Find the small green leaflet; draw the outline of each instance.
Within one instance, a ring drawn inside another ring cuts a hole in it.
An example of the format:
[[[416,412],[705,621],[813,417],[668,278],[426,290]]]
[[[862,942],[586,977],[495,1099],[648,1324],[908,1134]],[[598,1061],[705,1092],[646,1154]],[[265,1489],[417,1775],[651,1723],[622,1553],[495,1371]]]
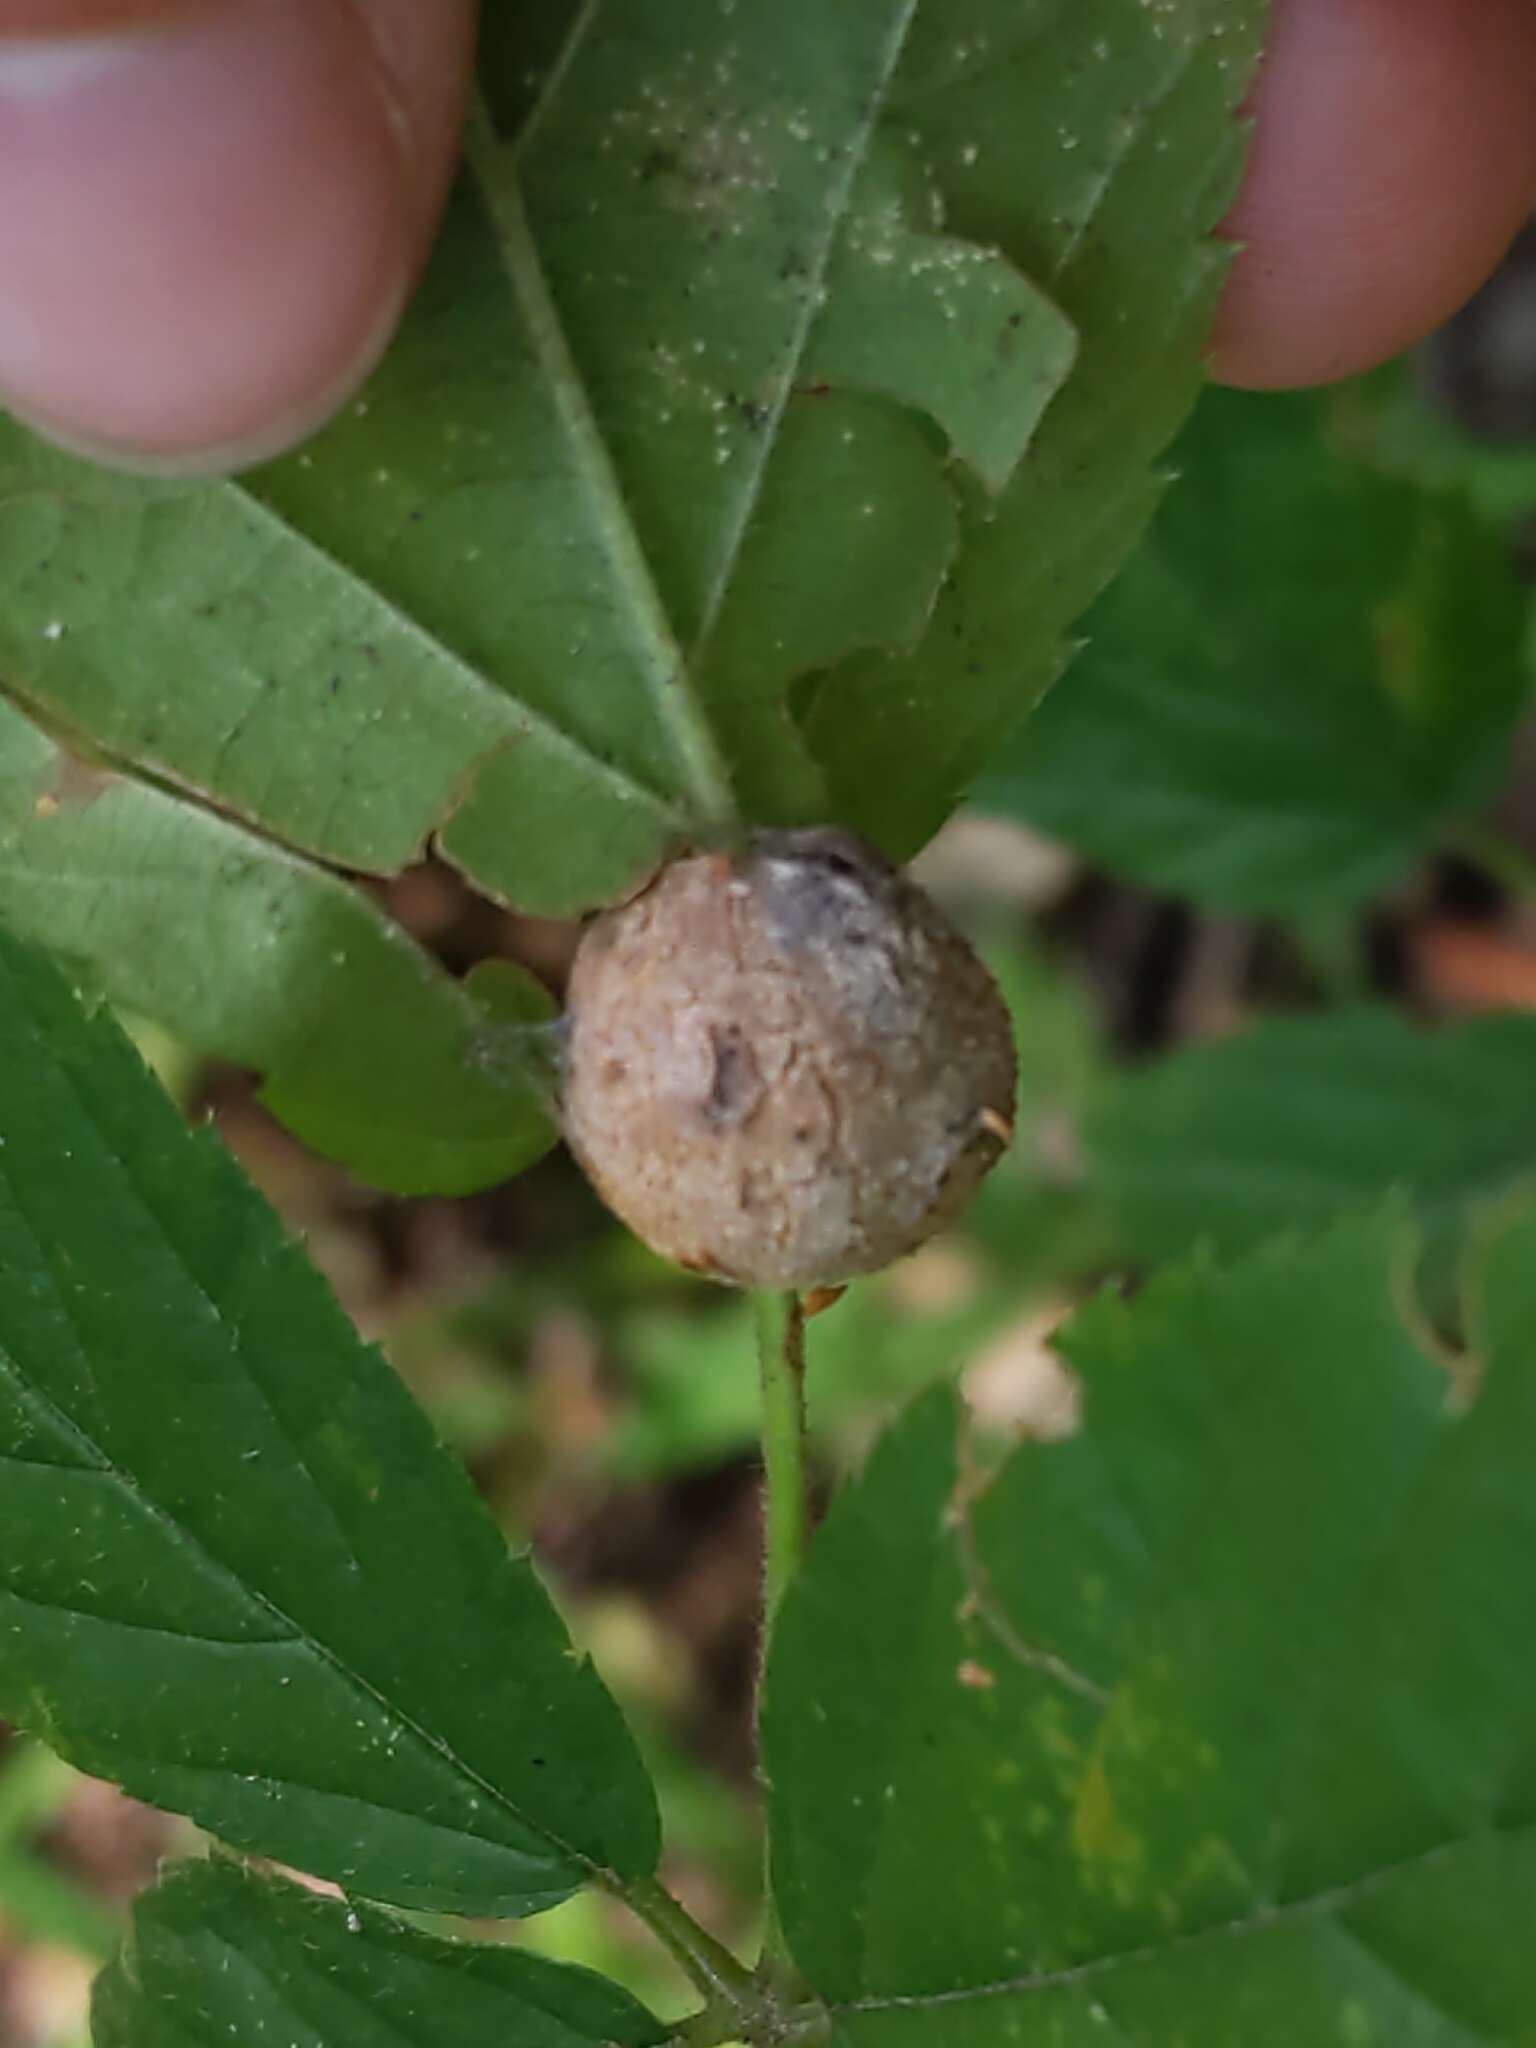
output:
[[[1142,884],[1237,913],[1337,913],[1394,880],[1446,820],[1474,811],[1497,776],[1509,733],[1529,694],[1528,601],[1502,533],[1479,522],[1463,492],[1389,478],[1337,440],[1350,401],[1210,391],[1175,454],[1184,473],[1144,546],[1086,622],[1088,644],[1067,685],[1050,697],[979,786],[980,803],[1025,819]]]
[[[616,1707],[568,1638],[528,1561],[515,1558],[387,1364],[358,1340],[318,1277],[210,1135],[189,1133],[107,1014],[88,1014],[45,960],[0,932],[0,1647],[0,1711],[86,1770],[194,1819],[219,1838],[377,1898],[443,1912],[514,1915],[555,1903],[597,1872],[644,1876],[658,1853],[654,1794]]]
[[[1536,2019],[1536,1594],[1529,1565],[1536,1536],[1536,1216],[1524,1211],[1487,1238],[1470,1289],[1479,1388],[1472,1404],[1419,1349],[1394,1300],[1403,1248],[1396,1218],[1356,1220],[1313,1242],[1280,1244],[1225,1273],[1200,1263],[1165,1273],[1129,1305],[1105,1297],[1073,1321],[1063,1348],[1084,1382],[1085,1425],[1066,1443],[1022,1446],[987,1485],[957,1462],[953,1400],[930,1394],[895,1428],[830,1515],[776,1625],[763,1726],[778,1912],[796,1958],[833,2009],[844,2048],[1023,2042],[1331,2048],[1374,2042],[1445,2048],[1525,2040]]]
[[[930,833],[1062,662],[1068,628],[1137,537],[1162,486],[1154,465],[1190,403],[1224,257],[1210,238],[1241,166],[1240,103],[1265,15],[1260,0],[783,0],[531,1],[490,9],[470,164],[400,341],[362,399],[306,450],[232,483],[150,484],[90,470],[0,420],[0,675],[15,706],[171,807],[211,807],[290,853],[353,873],[391,874],[435,848],[487,895],[543,915],[570,916],[629,892],[670,851],[747,821],[842,817],[903,855]],[[0,802],[0,863],[17,877],[18,921],[47,938],[26,810]],[[140,848],[125,840],[126,871],[168,956],[179,911]],[[272,912],[273,987],[299,1019],[322,1000]],[[105,909],[94,924],[94,969],[109,988],[129,978],[128,944]],[[354,1029],[379,1014],[374,993],[338,971]],[[368,1176],[360,1119],[328,1141]]]
[[[480,2048],[660,2048],[667,2030],[616,1986],[600,1977],[513,1949],[432,1938],[376,1910],[310,1896],[291,1884],[266,1881],[225,1862],[176,1868],[137,1903],[130,1946],[97,1984],[92,2017],[95,2048],[205,2048],[212,2040],[256,2048]]]

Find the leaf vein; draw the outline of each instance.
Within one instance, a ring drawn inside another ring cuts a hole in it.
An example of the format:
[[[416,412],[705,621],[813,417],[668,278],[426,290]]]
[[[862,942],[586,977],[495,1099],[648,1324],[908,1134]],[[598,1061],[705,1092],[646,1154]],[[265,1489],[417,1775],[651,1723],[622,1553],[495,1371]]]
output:
[[[520,129],[510,142],[510,160],[515,166],[527,152],[555,103],[580,50],[596,19],[603,0],[581,0],[580,7],[554,60],[549,66]]]
[[[472,103],[468,126],[468,154],[495,227],[510,290],[521,308],[538,362],[546,375],[606,559],[623,592],[640,641],[642,675],[701,827],[715,834],[731,831],[737,821],[736,800],[707,717],[695,692],[690,671],[620,485],[546,277],[516,174],[482,97]]]
[[[1263,1934],[1273,1929],[1342,1913],[1399,1879],[1430,1869],[1466,1848],[1471,1840],[1530,1834],[1534,1824],[1523,1822],[1487,1831],[1483,1837],[1454,1837],[1422,1852],[1313,1895],[1260,1909],[1232,1920],[1173,1939],[1096,1957],[1080,1964],[931,1993],[882,1995],[837,2003],[830,2008],[836,2015],[938,2009],[977,2001],[1076,1988],[1123,1969],[1166,1961],[1171,1957]]]
[[[642,802],[674,821],[678,816],[675,802],[628,771],[603,758],[577,736],[495,682],[378,587],[285,517],[247,486],[234,484],[227,487],[238,491],[252,516],[317,562],[328,574],[367,597],[405,644],[417,647],[436,664],[451,671],[477,701],[493,705],[510,726],[488,752],[517,738],[533,739],[576,763],[593,776],[623,791],[627,800]],[[440,829],[446,819],[434,821],[433,829]]]
[[[879,77],[870,93],[863,127],[847,151],[844,173],[830,196],[825,234],[808,271],[802,307],[790,348],[755,446],[756,451],[731,526],[729,538],[702,608],[699,629],[690,653],[696,669],[718,623],[730,580],[737,567],[745,538],[759,503],[787,407],[799,378],[822,307],[826,282],[841,230],[851,207],[853,190],[917,14],[918,0],[906,0],[892,26]]]
[[[1117,178],[1155,120],[1189,74],[1197,58],[1208,49],[1211,39],[1208,35],[1191,40],[1154,95],[1138,105],[1134,115],[1119,133],[1100,179],[1086,207],[1050,271],[1052,282],[1058,282],[1071,266]]]
[[[209,1648],[237,1650],[265,1650],[309,1647],[297,1633],[258,1637],[225,1637],[183,1627],[127,1619],[118,1615],[102,1614],[61,1599],[45,1599],[34,1593],[23,1593],[8,1585],[0,1585],[0,1608],[7,1604],[40,1612],[56,1614],[76,1620],[134,1634],[164,1638]],[[105,1477],[117,1478],[115,1474],[101,1474]]]

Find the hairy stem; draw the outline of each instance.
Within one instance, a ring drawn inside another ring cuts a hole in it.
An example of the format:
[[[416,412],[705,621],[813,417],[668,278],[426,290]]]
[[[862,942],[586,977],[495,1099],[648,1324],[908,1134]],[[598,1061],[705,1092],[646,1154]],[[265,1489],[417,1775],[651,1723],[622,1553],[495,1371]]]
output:
[[[808,1518],[808,1488],[805,1450],[804,1347],[804,1313],[797,1293],[760,1292],[753,1296],[762,1392],[764,1599],[764,1633],[765,1645],[784,1593],[799,1566],[805,1550]]]
[[[813,2042],[825,2031],[825,2013],[804,1999],[780,1940],[770,1906],[764,1961],[754,1974],[702,1929],[655,1879],[608,1884],[666,1948],[705,1998],[705,2007],[675,2037],[682,2048],[697,2048],[738,2038],[750,2042]],[[764,1644],[785,1591],[804,1554],[808,1520],[804,1387],[804,1314],[798,1294],[765,1292],[754,1295],[763,1398],[764,1522]]]
[[[765,1668],[772,1628],[785,1592],[803,1560],[808,1531],[809,1507],[806,1441],[804,1311],[799,1294],[764,1291],[753,1295],[762,1395],[763,1512],[763,1643],[758,1686]],[[794,1996],[798,1985],[772,1899],[770,1843],[764,1835],[765,1934],[758,1979],[773,1996]]]

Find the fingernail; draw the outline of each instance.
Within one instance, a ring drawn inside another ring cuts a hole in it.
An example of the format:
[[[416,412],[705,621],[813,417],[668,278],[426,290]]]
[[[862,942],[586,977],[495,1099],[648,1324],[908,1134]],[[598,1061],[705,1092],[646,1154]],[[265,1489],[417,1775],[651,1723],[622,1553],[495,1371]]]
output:
[[[361,60],[356,19],[333,0],[199,0],[114,29],[60,38],[13,32],[0,3],[0,401],[39,430],[85,454],[141,468],[188,471],[259,459],[319,420],[377,360],[408,288],[411,259],[406,158],[371,63]]]

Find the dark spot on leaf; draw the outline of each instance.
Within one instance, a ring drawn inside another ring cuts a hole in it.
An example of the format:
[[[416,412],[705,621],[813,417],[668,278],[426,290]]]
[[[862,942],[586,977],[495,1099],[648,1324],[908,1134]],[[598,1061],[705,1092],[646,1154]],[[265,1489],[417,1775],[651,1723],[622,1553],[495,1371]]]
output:
[[[676,150],[658,146],[649,150],[639,164],[638,175],[640,182],[647,183],[662,175],[676,172],[680,166]]]

